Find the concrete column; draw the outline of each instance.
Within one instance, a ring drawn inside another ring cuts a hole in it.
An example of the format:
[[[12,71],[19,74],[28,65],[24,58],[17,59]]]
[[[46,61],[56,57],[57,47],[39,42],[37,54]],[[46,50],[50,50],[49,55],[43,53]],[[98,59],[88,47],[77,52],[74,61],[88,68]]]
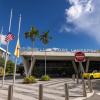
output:
[[[69,100],[69,94],[68,87],[67,83],[65,83],[65,100]]]
[[[8,99],[6,100],[13,100],[13,85],[10,85],[8,88]]]
[[[85,73],[84,72],[84,68],[81,61],[80,63],[79,61],[79,64],[81,72]]]
[[[33,67],[34,67],[35,62],[35,58],[33,59],[32,60],[32,61],[28,71],[28,75],[31,75]]]
[[[78,73],[78,69],[76,65],[75,61],[72,61],[73,66],[76,74],[76,79],[78,85],[79,82]]]
[[[85,72],[87,73],[89,69],[89,64],[90,62],[88,58],[86,65],[86,71]]]
[[[87,96],[86,89],[86,84],[84,78],[83,79],[84,68],[81,61],[80,63],[79,61],[79,65],[81,70],[81,74],[82,82],[83,92],[83,96],[86,97]]]
[[[83,96],[86,97],[87,97],[86,88],[86,84],[84,78],[82,76],[82,82],[83,92]]]
[[[92,92],[93,91],[92,84],[90,77],[88,77],[88,87],[90,92]]]
[[[75,61],[72,61],[72,64],[74,68],[76,74],[78,74],[78,71]]]
[[[28,74],[28,67],[27,69],[28,65],[27,62],[25,58],[26,57],[21,57],[23,58],[23,62],[25,73],[26,77]]]
[[[39,100],[43,100],[43,85],[41,83],[39,86]]]

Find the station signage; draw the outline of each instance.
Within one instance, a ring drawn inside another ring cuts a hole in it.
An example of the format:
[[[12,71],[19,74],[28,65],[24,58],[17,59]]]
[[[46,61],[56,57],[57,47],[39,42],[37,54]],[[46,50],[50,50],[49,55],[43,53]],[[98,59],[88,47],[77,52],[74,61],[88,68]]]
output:
[[[79,51],[75,53],[75,61],[78,62],[84,62],[85,60],[85,56],[84,52]]]

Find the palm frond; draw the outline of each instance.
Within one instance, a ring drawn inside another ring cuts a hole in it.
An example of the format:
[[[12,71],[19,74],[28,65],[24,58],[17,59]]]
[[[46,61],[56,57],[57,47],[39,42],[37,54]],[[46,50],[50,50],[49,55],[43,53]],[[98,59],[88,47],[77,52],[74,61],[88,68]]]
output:
[[[42,35],[40,35],[40,41],[42,41],[42,43],[46,45],[47,43],[48,45],[48,43],[51,38],[49,35],[49,31],[46,31],[45,33],[44,31]]]
[[[36,28],[32,26],[29,32],[25,32],[24,35],[25,33],[25,38],[29,38],[32,42],[36,41],[34,40],[39,37],[39,32]]]

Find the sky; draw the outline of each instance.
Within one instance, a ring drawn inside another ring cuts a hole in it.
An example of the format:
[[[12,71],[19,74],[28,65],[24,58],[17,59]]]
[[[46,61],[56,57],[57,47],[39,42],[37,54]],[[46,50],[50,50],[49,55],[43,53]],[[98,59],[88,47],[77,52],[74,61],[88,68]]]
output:
[[[13,10],[13,16],[12,21],[11,32],[15,35],[15,39],[9,43],[9,50],[13,55],[16,44],[17,39],[18,27],[19,16],[21,13],[22,18],[20,36],[20,41],[21,47],[31,47],[31,42],[28,40],[24,38],[24,33],[30,30],[30,27],[33,26],[35,27],[42,33],[49,30],[50,32],[49,34],[52,38],[52,40],[50,40],[47,46],[49,48],[58,48],[77,49],[100,49],[100,24],[100,7],[99,9],[100,1],[98,0],[0,0],[0,30],[3,25],[4,31],[3,29],[3,34],[7,35],[9,26],[10,12],[12,8]],[[44,45],[37,39],[34,44],[34,47],[37,48],[44,48]],[[2,46],[5,48],[6,48],[6,46]]]

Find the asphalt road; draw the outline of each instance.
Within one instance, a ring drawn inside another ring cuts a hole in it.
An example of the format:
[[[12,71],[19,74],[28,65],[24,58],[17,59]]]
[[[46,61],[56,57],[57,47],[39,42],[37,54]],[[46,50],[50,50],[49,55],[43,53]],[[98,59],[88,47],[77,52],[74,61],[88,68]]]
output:
[[[93,79],[92,82],[94,93],[94,95],[87,99],[83,99],[86,100],[100,100],[100,79]]]
[[[83,99],[86,100],[100,100],[100,79],[93,79],[92,82],[94,93],[94,95],[87,99]],[[9,76],[4,79],[7,80],[14,78],[11,76]],[[19,79],[24,77],[20,77],[18,74],[16,77],[16,79]],[[0,80],[2,80],[2,77],[0,77]]]

